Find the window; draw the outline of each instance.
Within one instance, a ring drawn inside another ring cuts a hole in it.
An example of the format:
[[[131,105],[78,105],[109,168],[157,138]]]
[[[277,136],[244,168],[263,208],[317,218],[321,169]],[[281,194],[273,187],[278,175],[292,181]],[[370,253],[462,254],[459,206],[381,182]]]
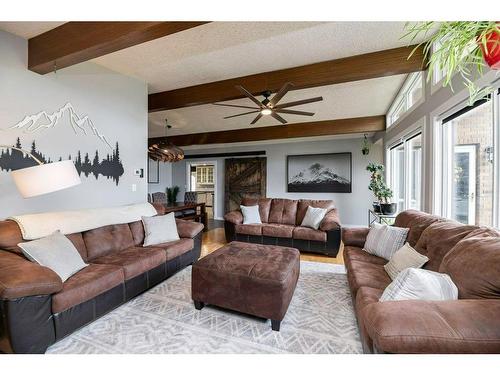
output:
[[[495,217],[498,213],[494,206],[495,177],[494,171],[498,169],[494,154],[496,128],[498,127],[494,120],[494,108],[498,103],[498,95],[494,95],[493,100],[486,99],[479,101],[472,106],[468,106],[450,115],[441,122],[441,135],[442,157],[441,207],[442,215],[466,224],[493,226],[496,222]]]
[[[388,180],[390,188],[393,190],[393,200],[398,206],[398,211],[409,209],[421,209],[422,192],[422,133],[419,131],[411,133],[409,136],[403,138],[398,142],[389,148],[388,157]]]
[[[387,117],[387,127],[389,127],[397,121],[403,114],[407,112],[416,104],[420,102],[423,97],[423,76],[422,72],[417,72],[409,75],[395,99],[388,112]]]
[[[214,167],[212,166],[197,166],[196,169],[196,183],[199,184],[207,184],[211,185],[214,184]]]

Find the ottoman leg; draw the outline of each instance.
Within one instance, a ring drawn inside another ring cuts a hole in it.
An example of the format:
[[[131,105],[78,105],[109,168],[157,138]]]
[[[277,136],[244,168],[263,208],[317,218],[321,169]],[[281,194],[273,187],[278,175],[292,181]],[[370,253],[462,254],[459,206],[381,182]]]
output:
[[[281,321],[279,320],[271,320],[271,324],[273,332],[274,331],[280,331],[280,327]]]
[[[194,301],[195,308],[198,310],[201,310],[204,306],[205,304],[202,302],[198,301]]]

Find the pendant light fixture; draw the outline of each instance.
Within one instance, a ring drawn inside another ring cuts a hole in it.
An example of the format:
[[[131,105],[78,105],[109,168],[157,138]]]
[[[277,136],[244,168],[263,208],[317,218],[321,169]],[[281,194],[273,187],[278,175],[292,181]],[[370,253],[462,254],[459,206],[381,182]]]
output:
[[[169,162],[177,162],[184,159],[184,151],[167,140],[167,129],[170,129],[172,126],[168,124],[167,118],[165,120],[165,136],[163,140],[148,147],[148,154],[151,159],[156,161]]]

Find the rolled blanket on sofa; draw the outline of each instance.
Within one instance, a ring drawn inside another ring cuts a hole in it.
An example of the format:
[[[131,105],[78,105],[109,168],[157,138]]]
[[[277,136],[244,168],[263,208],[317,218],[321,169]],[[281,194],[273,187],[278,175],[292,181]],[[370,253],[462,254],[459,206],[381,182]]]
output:
[[[8,217],[8,220],[13,220],[19,225],[24,240],[33,240],[47,236],[58,230],[65,234],[77,233],[113,224],[123,224],[141,220],[142,216],[150,217],[157,214],[156,209],[149,203],[142,203],[130,205],[120,206],[116,207],[54,212],[21,215]]]

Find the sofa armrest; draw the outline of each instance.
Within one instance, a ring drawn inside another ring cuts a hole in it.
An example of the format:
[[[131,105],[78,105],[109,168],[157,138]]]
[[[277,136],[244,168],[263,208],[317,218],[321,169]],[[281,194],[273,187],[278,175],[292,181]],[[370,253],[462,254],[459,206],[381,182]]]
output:
[[[224,220],[230,222],[234,224],[242,224],[243,222],[243,216],[241,212],[237,210],[224,214]]]
[[[337,209],[332,209],[326,214],[321,223],[319,229],[323,231],[337,230],[340,229],[341,224],[340,223],[340,218],[339,218]]]
[[[342,240],[345,246],[353,246],[363,248],[366,241],[366,238],[370,229],[370,228],[361,227],[355,228],[350,228],[342,227]]]
[[[4,300],[13,299],[30,296],[47,295],[56,293],[62,290],[63,285],[59,276],[49,268],[41,266],[22,257],[16,254],[0,250],[0,299]]]
[[[179,236],[182,238],[193,238],[204,229],[204,225],[200,223],[180,219],[176,219],[177,228]]]
[[[375,346],[378,351],[394,353],[500,353],[500,300],[487,299],[439,301],[394,301],[378,302],[367,306],[362,312],[364,325]]]

